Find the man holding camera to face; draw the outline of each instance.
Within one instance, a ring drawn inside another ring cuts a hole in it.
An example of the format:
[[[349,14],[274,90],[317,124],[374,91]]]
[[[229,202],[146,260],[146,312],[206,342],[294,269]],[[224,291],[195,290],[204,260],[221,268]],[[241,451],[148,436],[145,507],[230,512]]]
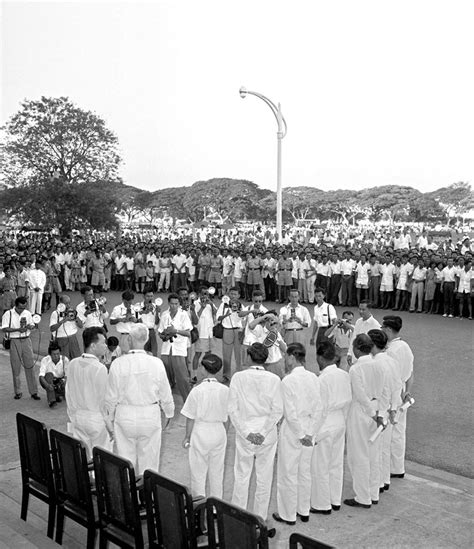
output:
[[[70,301],[70,297],[63,293],[60,297],[60,302],[56,310],[52,312],[50,319],[50,329],[53,338],[59,346],[62,355],[70,359],[76,358],[81,354],[77,335],[78,327],[82,325],[81,321],[78,317],[77,313],[71,306]]]
[[[104,327],[105,321],[109,316],[109,313],[106,311],[105,306],[104,298],[95,299],[93,289],[89,286],[85,286],[81,289],[81,293],[83,296],[83,301],[77,305],[76,309],[79,327],[85,328],[94,327]]]

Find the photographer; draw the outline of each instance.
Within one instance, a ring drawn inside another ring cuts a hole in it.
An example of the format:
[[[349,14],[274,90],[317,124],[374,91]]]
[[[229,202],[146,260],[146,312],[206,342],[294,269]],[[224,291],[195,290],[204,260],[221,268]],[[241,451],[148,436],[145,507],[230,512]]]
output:
[[[50,329],[53,338],[59,346],[62,355],[66,356],[69,360],[77,357],[81,354],[78,340],[76,335],[79,328],[82,324],[75,310],[71,308],[69,295],[61,294],[60,301],[56,310],[52,312],[50,319]]]
[[[213,335],[213,328],[217,310],[214,304],[210,299],[207,286],[201,286],[199,299],[193,302],[191,306],[193,307],[197,318],[197,326],[199,334],[199,338],[196,342],[192,368],[194,377],[193,381],[197,380],[196,375],[200,359],[202,353],[211,353],[211,343]]]
[[[240,310],[239,291],[237,287],[233,287],[229,289],[229,295],[224,297],[217,311],[217,322],[221,322],[223,327],[222,347],[224,368],[223,366],[223,382],[226,383],[230,382],[231,374],[231,368],[232,354],[233,352],[236,364],[236,371],[241,370],[241,344],[239,336],[239,332],[243,329]],[[234,302],[234,308],[230,305]]]
[[[130,332],[130,328],[136,323],[141,321],[139,318],[139,314],[133,305],[133,301],[135,297],[134,293],[130,290],[127,290],[122,293],[122,303],[116,306],[112,311],[110,318],[111,325],[115,325],[116,329],[119,334],[119,344],[123,353],[127,353],[130,349],[128,336]]]
[[[83,301],[77,305],[76,310],[79,322],[78,323],[79,327],[85,328],[94,327],[104,327],[105,321],[109,316],[109,313],[106,311],[104,303],[100,300],[94,299],[94,292],[90,286],[85,286],[81,289],[81,293],[83,296]]]
[[[354,316],[351,310],[345,310],[342,315],[342,319],[338,321],[325,331],[325,335],[335,346],[337,357],[339,360],[339,367],[348,373],[349,367],[347,359],[351,337],[355,326],[352,323]]]
[[[65,394],[66,373],[66,369],[69,362],[68,358],[62,356],[61,349],[57,341],[53,341],[49,343],[48,352],[48,356],[43,358],[40,365],[39,378],[40,384],[45,390],[47,394],[48,405],[52,408],[56,406],[61,401]]]
[[[253,333],[258,343],[262,343],[268,350],[268,356],[265,362],[265,369],[277,375],[282,379],[285,373],[284,366],[284,362],[282,353],[286,352],[287,346],[279,331],[280,326],[276,310],[271,310],[249,323],[249,328]]]
[[[281,308],[279,318],[284,330],[284,338],[287,345],[294,343],[299,343],[304,344],[306,337],[305,328],[309,327],[311,323],[311,317],[307,308],[303,306],[299,303],[300,293],[298,289],[291,289],[289,293],[290,304]]]

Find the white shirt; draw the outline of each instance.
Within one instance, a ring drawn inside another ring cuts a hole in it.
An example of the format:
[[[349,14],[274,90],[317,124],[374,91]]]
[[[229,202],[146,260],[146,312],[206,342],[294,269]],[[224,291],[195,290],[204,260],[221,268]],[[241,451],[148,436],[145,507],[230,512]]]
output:
[[[171,317],[169,309],[162,314],[159,325],[158,331],[163,332],[168,327],[172,326],[179,331],[191,331],[193,327],[192,323],[189,317],[188,312],[181,309],[178,310],[173,319]],[[171,350],[173,356],[187,356],[187,350],[189,337],[177,334],[174,338],[172,343],[170,340],[163,342],[161,353],[163,355],[169,355]]]
[[[295,321],[289,321],[292,315],[292,311],[294,308],[295,316],[297,317],[304,323],[307,325],[306,327],[310,326],[311,322],[311,317],[308,309],[300,304],[293,308],[291,304],[289,304],[280,309],[279,314],[280,321],[285,328],[289,330],[300,329],[304,329],[304,327],[299,323]]]
[[[401,393],[403,386],[399,364],[385,351],[374,356],[375,363],[381,368],[385,370],[386,376],[386,381],[389,400],[389,410],[397,410],[402,403],[401,398]]]
[[[110,316],[111,320],[122,318],[127,315],[127,309],[123,303],[114,307]],[[122,334],[126,334],[130,333],[130,329],[135,324],[132,322],[118,322],[115,326],[117,332]]]
[[[157,324],[155,324],[156,316],[156,306],[153,302],[152,305],[151,312],[147,313],[141,312],[140,314],[140,318],[143,324],[149,329],[153,329],[155,328]],[[140,302],[139,305],[143,311],[144,307],[145,309],[145,302]]]
[[[370,264],[366,262],[366,263],[362,264],[361,262],[358,262],[356,269],[357,277],[356,281],[358,284],[367,285],[369,281]]]
[[[241,329],[243,328],[242,322],[242,318],[238,316],[238,312],[233,312],[222,320],[222,324],[224,328],[232,329],[236,328]],[[221,303],[217,311],[216,315],[217,319],[221,316],[223,316],[229,312],[229,306],[224,303]]]
[[[155,404],[159,404],[168,419],[174,416],[174,403],[169,383],[164,365],[161,359],[148,354],[143,350],[133,350],[115,359],[112,364],[109,373],[105,398],[105,404],[108,414],[113,419],[117,405],[124,405],[141,407]]]
[[[78,327],[75,321],[67,321],[61,324],[57,330],[53,332],[56,337],[61,338],[66,338],[74,335],[78,332]],[[50,327],[58,323],[62,318],[56,309],[51,314],[49,326]]]
[[[253,312],[251,312],[246,318],[245,330],[243,344],[249,346],[258,341],[254,331],[250,330],[249,325],[256,318]],[[260,304],[260,308],[256,309],[254,304],[252,304],[247,307],[242,308],[244,311],[258,311],[263,313],[267,313],[267,308]]]
[[[322,305],[315,304],[313,318],[319,328],[328,327],[334,324],[337,320],[337,314],[334,306],[323,301]]]
[[[213,333],[214,319],[212,311],[212,307],[210,303],[205,304],[204,309],[199,298],[199,300],[195,301],[195,312],[198,317],[198,327],[199,337],[207,339],[213,337]],[[201,311],[202,310],[202,314],[199,314]]]
[[[76,311],[79,318],[83,324],[83,328],[93,327],[95,326],[99,327],[103,327],[105,318],[106,320],[109,316],[109,312],[104,313],[100,311],[98,304],[96,310],[92,312],[87,315],[85,314],[86,310],[86,306],[84,301],[76,305]]]
[[[457,272],[457,268],[453,265],[453,267],[449,268],[448,266],[444,267],[441,273],[443,282],[455,282],[455,277]]]
[[[108,374],[106,366],[100,362],[96,356],[84,352],[81,356],[70,361],[68,367],[68,377],[65,390],[67,405],[67,412],[71,422],[76,423],[76,414],[80,411],[85,411],[100,414],[105,418],[106,414],[105,405],[105,394]]]
[[[268,350],[268,357],[265,363],[270,364],[276,363],[282,359],[282,354],[278,343],[284,342],[283,338],[279,332],[277,332],[277,338],[273,345],[267,348]],[[266,327],[261,324],[257,324],[253,330],[249,332],[253,332],[256,342],[263,343],[268,335],[269,331]]]
[[[238,257],[234,259],[234,278],[238,279],[242,278],[242,273],[244,266],[244,262],[241,257]]]
[[[69,362],[68,358],[61,355],[58,363],[54,363],[50,355],[47,355],[41,360],[39,373],[39,377],[44,377],[48,373],[52,373],[55,378],[62,378],[67,376],[67,370]]]
[[[347,417],[348,412],[352,399],[352,393],[350,379],[348,373],[340,369],[334,364],[325,367],[322,371],[319,377],[321,399],[323,410],[323,423],[320,430],[321,433],[332,428],[341,426]],[[343,417],[336,417],[341,413]]]
[[[183,254],[179,254],[181,255],[174,255],[172,259],[172,263],[174,268],[174,273],[184,273],[187,260],[186,256]]]
[[[2,328],[14,328],[19,329],[21,326],[21,319],[25,319],[27,325],[34,325],[31,314],[26,308],[19,316],[14,307],[4,313],[2,319]],[[11,339],[15,339],[29,337],[32,331],[28,330],[24,332],[10,332],[7,336]]]
[[[368,355],[360,357],[350,369],[349,374],[351,382],[352,394],[353,399],[351,409],[358,405],[369,417],[373,417],[378,410],[380,416],[388,409],[388,399],[384,391],[384,387],[386,383],[386,374],[384,369],[379,367],[372,355]]]
[[[372,315],[366,320],[359,318],[356,322],[354,326],[349,344],[349,348],[348,355],[353,358],[353,351],[352,346],[353,342],[357,336],[357,335],[362,334],[367,334],[369,330],[376,329],[380,329],[380,324]]]
[[[472,268],[467,271],[463,268],[459,270],[457,275],[459,279],[458,292],[461,293],[470,293],[471,289],[471,281],[474,277],[474,272]]]
[[[251,433],[259,433],[265,437],[274,429],[283,415],[283,404],[281,392],[281,383],[279,377],[260,366],[252,366],[246,370],[235,373],[231,380],[228,407],[229,416],[238,434],[245,439]]]
[[[398,337],[389,342],[386,351],[388,355],[395,359],[399,366],[401,378],[404,385],[409,378],[410,378],[413,372],[413,367],[414,357],[409,345]]]
[[[315,436],[320,429],[322,422],[322,413],[323,409],[320,392],[320,383],[318,377],[313,373],[307,370],[302,366],[297,366],[282,380],[281,384],[282,396],[284,408],[284,419],[297,439],[300,439],[307,435]]]
[[[381,283],[387,285],[393,284],[393,279],[395,268],[395,266],[391,263],[387,264],[382,264],[380,269],[381,271],[382,276]]]
[[[196,421],[209,423],[226,422],[228,418],[228,406],[229,388],[219,382],[213,377],[205,379],[191,390],[181,411],[181,414],[188,418]]]
[[[270,257],[272,258],[264,258],[263,261],[263,278],[274,278],[274,275],[277,264],[277,262],[274,258]]]
[[[344,275],[352,275],[353,271],[354,270],[356,266],[356,262],[352,259],[344,259],[341,263],[341,274]]]
[[[30,288],[34,291],[35,288],[39,288],[42,292],[46,284],[46,274],[40,269],[31,269],[28,275],[28,279],[30,283]]]

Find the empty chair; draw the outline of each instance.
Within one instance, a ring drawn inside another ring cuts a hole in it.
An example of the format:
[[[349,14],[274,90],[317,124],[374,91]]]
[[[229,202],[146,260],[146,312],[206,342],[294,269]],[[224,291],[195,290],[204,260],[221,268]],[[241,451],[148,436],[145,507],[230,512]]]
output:
[[[297,533],[293,533],[290,537],[289,542],[289,548],[292,549],[335,549],[331,546],[313,539],[301,534]]]
[[[151,470],[146,470],[144,474],[144,484],[148,531],[149,548],[186,549],[207,546],[207,539],[203,534],[201,527],[200,518],[204,514],[205,504],[202,498],[198,502],[194,502],[188,490],[185,486],[166,478]]]
[[[109,540],[122,548],[131,548],[142,549],[144,545],[139,509],[136,481],[133,467],[131,462],[95,446],[93,450],[93,459],[96,485],[99,521],[100,541],[99,545],[100,549],[106,548]]]
[[[47,429],[44,424],[18,412],[16,417],[21,468],[22,487],[21,519],[26,521],[30,494],[49,504],[47,533],[48,537],[53,538],[56,507],[56,501],[54,480]]]
[[[206,503],[208,525],[209,547],[213,549],[217,548],[222,549],[253,549],[255,548],[264,549],[268,548],[268,535],[266,525],[262,518],[247,511],[241,508],[227,503],[217,498],[209,498]]]
[[[54,473],[56,485],[57,509],[56,533],[55,540],[57,544],[62,544],[65,516],[87,528],[87,549],[93,549],[95,545],[96,531],[99,524],[94,508],[94,504],[89,475],[86,448],[81,441],[70,436],[54,430],[50,430],[50,438]]]

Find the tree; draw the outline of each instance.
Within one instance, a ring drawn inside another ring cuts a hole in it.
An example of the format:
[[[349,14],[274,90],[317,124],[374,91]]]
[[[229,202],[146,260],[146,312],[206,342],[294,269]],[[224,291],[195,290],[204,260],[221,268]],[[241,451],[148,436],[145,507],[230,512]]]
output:
[[[370,216],[375,220],[386,218],[392,223],[396,221],[401,221],[410,218],[410,211],[412,204],[421,196],[421,192],[411,187],[396,185],[388,185],[361,190],[358,194],[358,202],[360,207],[370,212]]]
[[[431,193],[430,196],[436,200],[444,211],[446,215],[448,223],[449,224],[452,218],[464,215],[474,207],[474,196],[470,184],[466,182],[457,182],[447,187],[441,188]]]
[[[313,218],[317,215],[321,208],[321,203],[322,197],[326,194],[321,190],[316,188],[305,186],[301,186],[299,187],[290,187],[283,189],[282,196],[282,209],[290,214],[294,221],[301,220],[305,220],[309,218]]]

